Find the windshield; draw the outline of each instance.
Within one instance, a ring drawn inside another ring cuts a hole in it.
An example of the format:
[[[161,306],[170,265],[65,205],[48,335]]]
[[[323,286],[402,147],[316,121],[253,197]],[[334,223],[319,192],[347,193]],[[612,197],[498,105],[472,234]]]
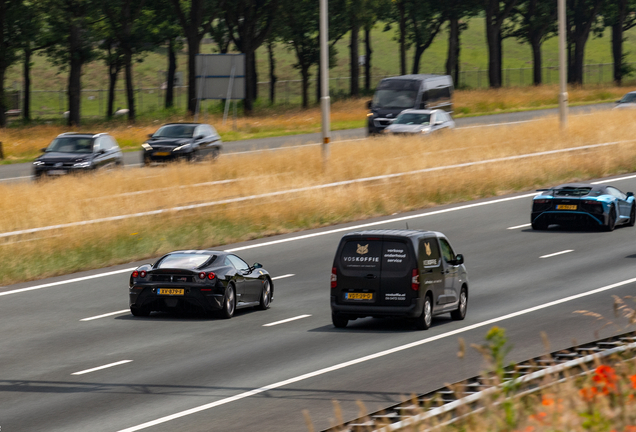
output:
[[[155,138],[192,138],[195,129],[197,125],[167,125],[160,128],[153,136]]]
[[[636,100],[636,93],[628,93],[622,98],[620,102],[623,103],[634,103]]]
[[[93,147],[92,145],[93,139],[89,137],[58,137],[47,147],[46,152],[82,153],[85,154],[92,153]]]
[[[156,268],[167,268],[190,269],[196,269],[210,259],[213,255],[204,254],[182,253],[174,253],[176,254],[171,254],[163,258],[156,266]]]
[[[400,114],[392,124],[416,125],[429,125],[431,114],[425,114],[407,113],[405,114]]]
[[[418,90],[420,86],[420,81],[415,80],[395,79],[385,79],[380,82],[373,98],[373,106],[377,108],[413,108],[417,97]]]

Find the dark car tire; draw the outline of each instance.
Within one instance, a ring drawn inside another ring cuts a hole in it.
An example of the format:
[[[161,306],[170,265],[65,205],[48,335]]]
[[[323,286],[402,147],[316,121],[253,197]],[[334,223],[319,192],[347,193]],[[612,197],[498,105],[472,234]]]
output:
[[[261,293],[260,302],[257,308],[261,310],[266,310],[270,308],[271,304],[272,297],[271,284],[270,280],[266,278],[263,284],[263,288]]]
[[[332,313],[332,322],[335,328],[345,328],[347,325],[349,320],[347,316],[340,314]]]
[[[201,159],[200,154],[198,150],[194,150],[194,151],[190,153],[187,157],[187,160],[190,162],[199,162]]]
[[[223,302],[223,308],[221,312],[221,316],[225,319],[229,319],[233,317],[236,309],[236,301],[235,290],[233,285],[229,285],[226,289],[226,291]]]
[[[218,147],[214,147],[210,153],[210,157],[212,161],[213,161],[217,160],[220,154],[220,150]]]
[[[628,226],[632,226],[636,225],[636,203],[635,203],[633,204],[632,204],[630,212],[630,218],[627,224]]]
[[[468,296],[466,288],[462,286],[460,293],[458,308],[454,311],[451,312],[451,318],[454,320],[462,320],[465,318],[467,310]]]
[[[133,316],[140,317],[146,317],[150,315],[151,311],[148,309],[131,306],[130,309]]]
[[[616,215],[616,211],[614,207],[612,207],[608,216],[608,220],[606,225],[605,226],[605,231],[612,231],[615,229],[617,216]]]
[[[415,325],[418,330],[426,330],[430,328],[432,321],[433,317],[432,312],[432,302],[431,297],[428,293],[424,300],[424,304],[422,312],[420,316],[415,319]]]

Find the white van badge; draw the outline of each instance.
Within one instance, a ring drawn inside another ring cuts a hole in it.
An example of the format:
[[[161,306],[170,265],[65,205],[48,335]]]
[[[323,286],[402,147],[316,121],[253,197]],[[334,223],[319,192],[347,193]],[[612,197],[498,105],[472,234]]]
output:
[[[362,246],[358,244],[357,247],[357,253],[361,255],[368,253],[368,248],[369,244]]]

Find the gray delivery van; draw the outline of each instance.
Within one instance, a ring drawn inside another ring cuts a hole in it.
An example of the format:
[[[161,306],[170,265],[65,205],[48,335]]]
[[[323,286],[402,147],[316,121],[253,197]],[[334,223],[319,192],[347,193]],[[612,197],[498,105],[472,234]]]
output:
[[[469,284],[463,256],[455,253],[446,236],[439,232],[411,230],[370,230],[346,234],[341,240],[335,255],[331,277],[331,300],[332,320],[335,327],[343,328],[352,320],[364,317],[403,317],[412,319],[418,329],[429,329],[434,315],[450,312],[453,319],[462,320],[466,314],[469,290]]]
[[[380,133],[405,109],[441,109],[452,114],[452,95],[454,90],[452,77],[448,75],[414,74],[386,78],[382,79],[377,87],[372,101],[368,102],[368,134],[372,135]]]

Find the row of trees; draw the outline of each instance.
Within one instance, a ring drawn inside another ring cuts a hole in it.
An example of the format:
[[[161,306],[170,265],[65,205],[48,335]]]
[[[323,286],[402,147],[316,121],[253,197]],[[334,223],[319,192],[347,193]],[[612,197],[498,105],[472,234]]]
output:
[[[243,108],[249,113],[257,94],[257,81],[255,51],[265,44],[269,55],[271,89],[269,98],[274,99],[276,72],[273,45],[281,42],[296,54],[296,67],[302,78],[303,107],[308,105],[310,72],[319,62],[319,0],[0,0],[0,127],[6,124],[4,86],[6,69],[17,62],[23,62],[24,95],[23,116],[29,121],[30,66],[33,54],[43,50],[54,65],[69,72],[68,91],[69,125],[79,125],[82,68],[91,61],[100,60],[108,66],[109,82],[108,117],[113,115],[115,89],[119,75],[123,70],[130,121],[134,121],[136,115],[132,76],[133,63],[142,60],[145,52],[164,46],[168,49],[168,90],[166,94],[166,107],[172,106],[176,52],[185,46],[188,53],[188,110],[192,114],[196,107],[195,62],[203,37],[207,35],[215,41],[219,53],[235,50],[246,54],[246,97]],[[386,30],[396,29],[401,74],[419,73],[422,56],[440,32],[447,31],[448,47],[446,70],[458,83],[460,68],[461,35],[469,18],[480,15],[485,17],[490,87],[502,86],[502,41],[511,36],[531,45],[534,65],[534,84],[541,84],[541,46],[545,40],[555,35],[557,28],[557,0],[328,0],[330,60],[334,62],[337,42],[349,34],[350,94],[356,97],[360,91],[359,36],[363,31],[365,89],[370,89],[372,54],[371,29],[381,23]],[[582,84],[585,46],[591,34],[599,35],[610,27],[615,80],[619,83],[628,71],[623,50],[624,32],[636,24],[636,0],[567,0],[568,79],[570,83]],[[406,52],[413,47],[412,71],[407,71]]]

